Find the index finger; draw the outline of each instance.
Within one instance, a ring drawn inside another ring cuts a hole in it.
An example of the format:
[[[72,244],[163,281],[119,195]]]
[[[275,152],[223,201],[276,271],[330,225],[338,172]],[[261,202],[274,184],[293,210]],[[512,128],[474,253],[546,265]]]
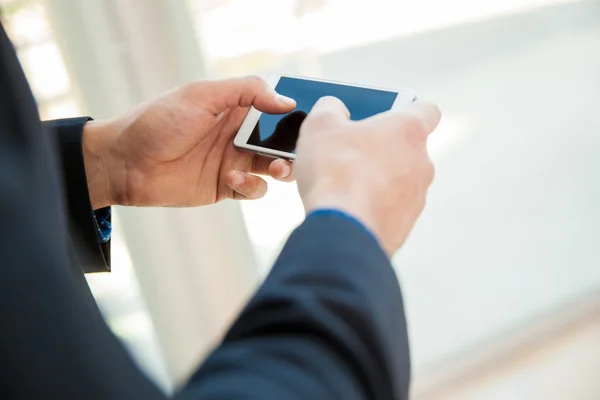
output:
[[[386,112],[367,119],[361,122],[364,124],[374,125],[372,129],[379,130],[391,130],[396,131],[400,130],[408,134],[417,135],[424,139],[436,129],[441,119],[441,113],[437,105],[427,101],[417,101],[399,109]]]
[[[209,110],[213,115],[218,115],[228,109],[238,107],[248,107],[253,106],[260,111],[269,113],[278,114],[289,112],[296,106],[296,102],[292,99],[278,94],[269,84],[259,77],[253,76],[248,77],[238,78],[224,80],[212,81],[204,81],[192,84],[190,93],[197,103],[201,104]]]
[[[317,101],[303,123],[302,128],[305,129],[310,129],[313,127],[322,129],[329,126],[336,125],[348,121],[350,117],[350,112],[343,102],[337,98],[330,96],[325,96]]]

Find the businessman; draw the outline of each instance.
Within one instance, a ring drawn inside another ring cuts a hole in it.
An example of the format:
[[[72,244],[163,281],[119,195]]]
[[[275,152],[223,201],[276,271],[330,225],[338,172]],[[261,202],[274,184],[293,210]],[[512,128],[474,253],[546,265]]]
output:
[[[279,96],[260,79],[248,78],[190,83],[118,117],[100,122],[82,118],[40,124],[34,100],[4,29],[0,30],[0,313],[2,328],[0,332],[0,399],[154,400],[166,398],[138,369],[102,319],[83,277],[83,272],[109,269],[110,206],[200,206],[226,199],[257,199],[266,193],[267,184],[259,175],[269,175],[282,180],[293,180],[291,165],[236,151],[231,141],[250,105],[264,112],[283,113],[294,109],[294,101]],[[359,122],[350,121],[347,108],[337,99],[323,98],[302,123],[294,173],[308,217],[291,236],[271,272],[217,348],[176,395],[176,399],[408,399],[410,365],[407,332],[400,289],[388,258],[403,244],[422,208],[434,172],[426,150],[427,138],[441,119],[437,107],[421,102]]]

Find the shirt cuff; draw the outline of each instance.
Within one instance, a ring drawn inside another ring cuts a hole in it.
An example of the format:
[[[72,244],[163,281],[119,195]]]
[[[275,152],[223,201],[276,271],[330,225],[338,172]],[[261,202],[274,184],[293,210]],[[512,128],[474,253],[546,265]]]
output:
[[[97,230],[98,240],[102,243],[106,243],[110,241],[112,232],[111,215],[111,207],[107,207],[94,211],[94,217],[95,225]]]
[[[321,216],[325,217],[336,218],[341,218],[350,221],[361,228],[361,229],[367,233],[379,244],[379,241],[375,234],[361,222],[353,216],[343,211],[335,209],[319,209],[312,211],[306,216],[306,220],[312,218]]]
[[[61,165],[64,187],[63,192],[67,205],[66,209],[69,222],[69,233],[75,244],[79,261],[84,273],[110,271],[110,241],[103,243],[100,239],[98,229],[102,223],[102,218],[97,220],[90,201],[82,149],[83,127],[91,118],[87,117],[49,121],[44,124],[57,141]],[[110,218],[104,218],[109,222]]]

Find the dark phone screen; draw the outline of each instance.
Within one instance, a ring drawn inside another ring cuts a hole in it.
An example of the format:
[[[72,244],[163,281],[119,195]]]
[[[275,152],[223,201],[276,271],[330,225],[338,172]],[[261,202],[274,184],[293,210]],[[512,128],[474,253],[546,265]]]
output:
[[[351,86],[286,77],[281,77],[275,89],[278,93],[296,100],[297,106],[295,110],[287,114],[276,115],[263,113],[260,117],[251,135],[248,140],[248,144],[295,154],[296,143],[300,127],[305,118],[317,101],[323,96],[332,96],[340,99],[350,111],[352,120],[361,120],[391,109],[397,97],[397,93],[388,91],[355,87]]]

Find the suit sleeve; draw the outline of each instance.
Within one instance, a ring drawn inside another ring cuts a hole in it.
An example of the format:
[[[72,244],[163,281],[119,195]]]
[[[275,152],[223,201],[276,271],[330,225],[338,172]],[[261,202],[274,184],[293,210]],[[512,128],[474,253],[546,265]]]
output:
[[[410,360],[406,325],[401,294],[396,276],[386,256],[372,236],[354,222],[342,217],[321,215],[310,218],[293,233],[269,276],[227,335],[225,339],[196,374],[181,395],[181,399],[313,399],[373,400],[378,399],[408,400],[410,373]]]
[[[177,400],[258,399],[365,400],[390,399],[407,400],[410,374],[407,332],[398,282],[387,258],[372,236],[354,222],[341,217],[321,215],[309,218],[293,233],[270,274],[224,339],[183,389],[174,396]],[[73,274],[66,235],[62,226],[58,195],[45,172],[53,168],[49,160],[33,174],[30,151],[19,149],[20,138],[7,127],[0,139],[0,158],[5,168],[0,168],[0,220],[5,234],[0,242],[0,253],[3,257],[3,277],[0,281],[0,312],[3,316],[3,334],[0,349],[5,364],[11,366],[1,381],[0,393],[9,398],[47,398],[101,400],[158,400],[166,398],[137,368],[121,344],[107,327],[85,285]]]
[[[67,216],[61,180],[58,173],[54,138],[43,134],[34,100],[12,47],[0,25],[0,256],[0,310],[2,329],[0,336],[0,399],[120,400],[158,400],[166,398],[139,370],[122,345],[106,325],[85,282],[73,245],[77,238],[70,238],[67,232]],[[70,186],[69,191],[80,191],[86,199],[85,185],[80,180],[79,187]],[[75,159],[66,158],[72,162],[81,179],[82,165]],[[89,201],[84,200],[79,204],[82,209],[87,207],[91,218]]]
[[[0,168],[0,223],[2,227],[0,246],[2,257],[2,277],[0,281],[0,314],[2,318],[2,339],[0,343],[2,374],[0,378],[0,399],[125,400],[162,400],[166,397],[141,373],[123,346],[106,325],[85,283],[81,269],[71,254],[71,245],[61,221],[61,210],[56,206],[58,197],[45,196],[53,189],[42,179],[35,185],[29,183],[40,175],[32,176],[27,153],[16,153],[12,147],[11,156],[0,159],[0,164],[7,168]],[[0,136],[0,144],[6,145],[2,138],[7,132]],[[37,189],[44,186],[49,190]]]
[[[0,173],[0,246],[2,276],[0,280],[0,313],[2,320],[0,398],[85,400],[162,400],[166,397],[142,374],[124,348],[105,323],[82,277],[81,263],[98,268],[100,251],[92,216],[81,152],[82,121],[56,123],[61,159],[67,187],[64,194],[56,169],[54,143],[42,134],[33,98],[9,41],[0,28]],[[277,400],[322,399],[365,400],[390,399],[407,400],[410,371],[407,334],[401,295],[396,277],[384,253],[372,236],[354,222],[342,217],[321,215],[309,218],[293,233],[270,274],[223,340],[176,398],[180,400],[255,399]],[[80,252],[77,263],[71,253],[74,246]],[[97,251],[87,257],[79,247]],[[71,220],[71,235],[67,234],[66,219]],[[67,197],[68,216],[61,197]]]
[[[91,203],[89,196],[82,151],[82,137],[84,124],[92,118],[86,117],[66,119],[43,122],[44,130],[54,136],[55,141],[59,144],[59,157],[64,183],[66,201],[68,210],[69,222],[68,226],[70,234],[78,243],[78,257],[84,272],[101,272],[110,270],[110,240],[101,243],[98,236],[98,229]]]

